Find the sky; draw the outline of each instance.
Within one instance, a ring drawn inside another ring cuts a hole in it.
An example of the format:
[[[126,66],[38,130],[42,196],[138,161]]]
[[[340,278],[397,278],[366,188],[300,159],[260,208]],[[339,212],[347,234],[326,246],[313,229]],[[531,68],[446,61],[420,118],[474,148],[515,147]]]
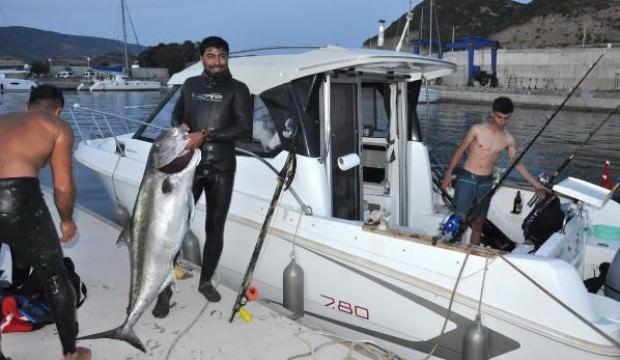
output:
[[[408,10],[410,5],[410,0],[126,0],[137,36],[137,42],[128,23],[128,41],[146,46],[172,42],[197,41],[209,35],[219,35],[228,40],[233,50],[272,46],[308,46],[332,44],[344,46],[359,47],[365,39],[376,34],[379,19],[385,19],[388,25]],[[75,35],[84,35],[121,40],[120,0],[1,0],[0,5],[0,26],[23,26]],[[420,0],[412,0],[414,7]]]

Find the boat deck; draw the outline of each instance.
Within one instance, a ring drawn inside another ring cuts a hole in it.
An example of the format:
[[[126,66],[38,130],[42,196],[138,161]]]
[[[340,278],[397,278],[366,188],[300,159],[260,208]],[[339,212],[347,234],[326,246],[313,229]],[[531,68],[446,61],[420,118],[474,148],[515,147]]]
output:
[[[147,349],[147,353],[143,353],[124,342],[105,339],[78,341],[78,345],[92,348],[93,360],[143,359],[310,359],[309,353],[314,349],[314,359],[370,359],[371,354],[349,353],[349,344],[336,343],[339,339],[303,326],[259,302],[250,303],[247,307],[253,315],[253,320],[247,324],[238,315],[231,324],[228,320],[236,292],[219,284],[218,289],[222,295],[222,302],[209,304],[197,290],[198,275],[192,277],[178,282],[178,291],[173,295],[172,302],[176,304],[166,319],[155,319],[148,309],[135,327],[135,331]],[[116,241],[120,228],[85,209],[76,207],[75,217],[79,230],[79,238],[64,246],[65,256],[71,257],[76,265],[76,270],[88,287],[88,297],[78,312],[81,336],[115,328],[123,322],[128,299],[129,275],[129,261],[126,247],[116,247]],[[50,325],[39,330],[27,333],[8,333],[2,335],[2,351],[14,360],[51,359],[60,359],[61,349],[55,326]],[[9,268],[9,258],[4,250],[0,260],[3,268]],[[52,194],[44,190],[47,205],[53,210]]]

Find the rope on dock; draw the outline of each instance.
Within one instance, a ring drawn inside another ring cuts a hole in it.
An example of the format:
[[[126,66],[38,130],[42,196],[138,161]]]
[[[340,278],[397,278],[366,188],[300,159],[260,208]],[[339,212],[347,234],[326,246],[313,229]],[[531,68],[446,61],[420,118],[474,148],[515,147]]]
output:
[[[181,331],[173,341],[166,355],[165,360],[171,359],[171,355],[179,341],[185,334],[189,332],[192,328],[202,316],[205,312],[208,306],[212,302],[208,301],[206,303],[200,311],[184,330]],[[215,283],[215,287],[219,287],[220,282],[219,281]]]

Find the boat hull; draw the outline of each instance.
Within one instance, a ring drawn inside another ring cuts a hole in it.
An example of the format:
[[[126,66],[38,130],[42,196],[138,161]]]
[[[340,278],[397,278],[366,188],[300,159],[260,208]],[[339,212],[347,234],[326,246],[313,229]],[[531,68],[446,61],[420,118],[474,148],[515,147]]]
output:
[[[295,249],[296,261],[303,269],[305,276],[305,314],[299,321],[313,327],[324,328],[354,340],[366,339],[404,358],[415,358],[428,353],[441,341],[434,353],[436,358],[461,359],[462,333],[476,317],[485,261],[490,260],[482,308],[482,323],[491,338],[491,355],[499,359],[563,358],[578,359],[599,359],[620,358],[620,351],[590,331],[579,337],[564,330],[579,327],[579,321],[570,318],[559,305],[540,294],[540,290],[520,277],[498,258],[483,252],[468,254],[467,247],[434,246],[422,236],[406,236],[365,227],[361,222],[339,220],[317,216],[301,216],[295,209],[281,205],[276,212],[253,278],[261,299],[278,307],[282,304],[282,272],[289,262],[291,250]],[[235,289],[239,287],[257,238],[269,201],[242,191],[235,191],[225,230],[225,244],[217,272],[223,281]],[[138,191],[141,159],[128,163],[119,162],[120,155],[81,145],[76,154],[79,161],[97,172],[112,196],[122,206],[131,209]],[[524,268],[531,269],[529,262],[534,261],[571,292],[577,291],[565,285],[579,283],[577,271],[563,261],[514,257],[511,261],[522,261]],[[191,227],[203,245],[204,237],[205,202],[203,197],[198,203]],[[98,167],[107,162],[117,170],[112,182],[112,172]],[[451,294],[458,280],[457,290],[449,313]],[[517,314],[533,306],[541,308],[526,314]],[[545,314],[551,316],[544,324],[536,320]],[[459,270],[467,258],[463,276],[459,277]],[[443,336],[441,328],[447,315],[448,320]],[[552,327],[548,324],[565,322],[565,326]],[[109,147],[113,150],[113,141],[108,139]]]

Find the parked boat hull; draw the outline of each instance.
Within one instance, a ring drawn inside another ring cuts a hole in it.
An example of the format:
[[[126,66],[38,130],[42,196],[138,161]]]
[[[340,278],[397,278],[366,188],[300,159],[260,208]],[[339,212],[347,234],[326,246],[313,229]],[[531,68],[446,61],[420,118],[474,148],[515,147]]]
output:
[[[537,313],[557,313],[557,319],[568,317],[558,304],[541,295],[540,290],[520,277],[496,256],[484,251],[470,254],[462,278],[457,275],[468,253],[465,247],[432,246],[429,240],[423,237],[377,231],[363,226],[361,222],[342,221],[316,216],[302,218],[297,235],[295,231],[300,212],[282,206],[276,213],[254,276],[254,283],[259,289],[261,299],[274,304],[282,304],[282,272],[290,260],[289,256],[295,241],[296,261],[303,268],[305,276],[305,316],[300,320],[305,324],[327,329],[357,340],[369,340],[405,359],[428,354],[441,337],[441,345],[435,352],[436,358],[461,359],[462,331],[475,319],[485,260],[490,259],[482,309],[482,322],[492,339],[492,354],[499,359],[563,358],[580,359],[599,359],[620,358],[620,351],[596,335],[588,332],[590,342],[564,331],[580,326],[577,320],[571,319],[566,327],[552,328],[536,321]],[[238,288],[252,252],[269,200],[238,191],[234,193],[225,233],[225,245],[217,272],[228,285]],[[140,161],[120,165],[113,183],[111,171],[104,171],[91,161],[114,163],[119,157],[111,151],[104,152],[82,144],[75,155],[79,161],[96,170],[111,195],[122,205],[130,209],[137,195],[139,180],[128,174],[140,171]],[[538,259],[538,265],[546,274],[555,273],[559,282],[565,277],[571,280],[579,276],[574,268],[562,261],[553,259]],[[200,199],[191,228],[204,243],[205,203]],[[529,318],[518,317],[509,310],[511,297],[516,297],[513,306],[537,304],[541,309]],[[454,286],[458,278],[459,284],[444,335],[440,335]],[[537,268],[528,265],[529,259],[522,264],[528,270]],[[511,284],[500,284],[509,278]],[[511,259],[519,263],[519,256]],[[438,262],[442,271],[437,273]]]

